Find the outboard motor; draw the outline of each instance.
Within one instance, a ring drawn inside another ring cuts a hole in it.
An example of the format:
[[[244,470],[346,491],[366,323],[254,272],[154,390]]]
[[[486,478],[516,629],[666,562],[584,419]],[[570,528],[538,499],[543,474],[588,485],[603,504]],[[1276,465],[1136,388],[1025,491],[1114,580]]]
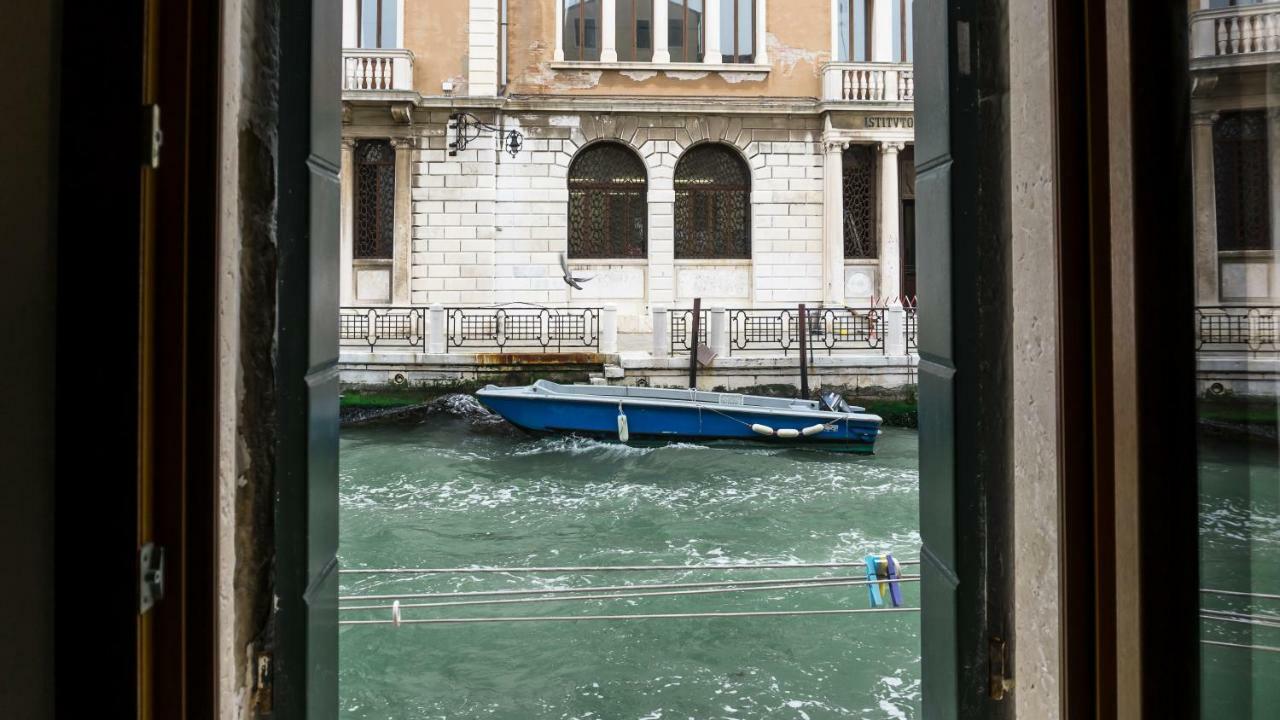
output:
[[[834,392],[828,392],[821,395],[822,405],[828,410],[835,412],[846,413],[854,413],[865,412],[864,408],[850,405],[844,400],[842,396]]]

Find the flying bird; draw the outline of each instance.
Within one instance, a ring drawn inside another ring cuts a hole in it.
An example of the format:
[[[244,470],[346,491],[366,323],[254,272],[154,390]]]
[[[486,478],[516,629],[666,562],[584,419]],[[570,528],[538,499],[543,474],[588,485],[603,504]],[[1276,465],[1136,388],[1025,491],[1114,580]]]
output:
[[[563,280],[570,286],[579,290],[583,289],[581,282],[587,282],[595,276],[583,277],[577,277],[573,276],[568,264],[566,255],[562,252],[559,257],[560,263],[563,273]]]

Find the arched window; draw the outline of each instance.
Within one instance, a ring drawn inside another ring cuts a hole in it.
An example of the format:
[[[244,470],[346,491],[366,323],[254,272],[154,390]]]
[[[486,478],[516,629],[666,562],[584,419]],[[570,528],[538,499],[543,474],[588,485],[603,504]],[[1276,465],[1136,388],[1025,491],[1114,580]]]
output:
[[[675,169],[675,259],[717,258],[722,259],[749,259],[751,255],[751,182],[749,167],[737,152],[721,144],[705,144],[694,147],[682,156]]]
[[[647,256],[647,177],[645,165],[633,151],[618,143],[604,142],[591,145],[580,152],[571,165],[568,174],[569,202],[568,233],[569,256],[575,258],[643,258]]]

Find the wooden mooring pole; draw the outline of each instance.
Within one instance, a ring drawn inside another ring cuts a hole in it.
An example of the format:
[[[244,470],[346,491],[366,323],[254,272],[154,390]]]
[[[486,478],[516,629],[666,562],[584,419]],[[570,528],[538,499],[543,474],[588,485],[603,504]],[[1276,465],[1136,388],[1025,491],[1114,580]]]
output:
[[[689,383],[689,388],[696,391],[697,377],[700,324],[700,318],[701,298],[695,298],[693,305],[693,313],[691,326],[692,334],[689,344],[690,350]]]
[[[806,305],[802,303],[799,307],[798,331],[800,338],[800,393],[802,399],[809,399],[808,370],[808,337]]]

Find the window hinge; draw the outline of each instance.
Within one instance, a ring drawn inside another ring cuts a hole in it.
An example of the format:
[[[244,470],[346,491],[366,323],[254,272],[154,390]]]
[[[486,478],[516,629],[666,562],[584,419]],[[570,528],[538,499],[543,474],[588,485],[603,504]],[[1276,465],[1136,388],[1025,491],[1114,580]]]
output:
[[[271,654],[267,652],[261,652],[257,655],[256,664],[256,674],[254,693],[258,713],[267,714],[272,713],[272,661]]]
[[[140,584],[139,607],[139,614],[146,614],[164,595],[164,548],[153,543],[146,543],[139,552],[139,576]]]
[[[156,104],[149,104],[142,107],[142,117],[141,130],[142,134],[141,161],[144,166],[153,169],[157,169],[159,165],[163,136],[160,123],[160,106]]]
[[[989,648],[989,675],[990,685],[989,692],[991,699],[999,701],[1004,699],[1006,694],[1014,690],[1014,680],[1008,676],[1008,662],[1006,641],[998,636],[990,637]]]

